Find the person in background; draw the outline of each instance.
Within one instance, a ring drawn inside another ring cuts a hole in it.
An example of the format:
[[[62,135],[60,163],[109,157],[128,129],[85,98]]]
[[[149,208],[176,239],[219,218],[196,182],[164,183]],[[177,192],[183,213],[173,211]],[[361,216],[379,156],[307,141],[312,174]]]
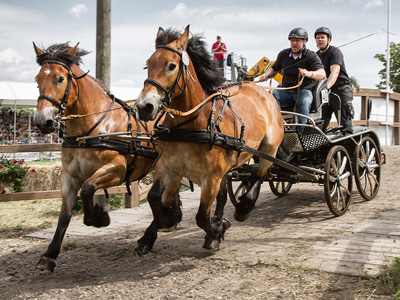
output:
[[[323,80],[326,76],[324,68],[319,58],[316,53],[306,48],[306,44],[308,40],[308,34],[305,29],[300,27],[292,29],[288,36],[290,43],[290,47],[281,51],[278,55],[274,64],[264,75],[260,76],[259,81],[264,81],[272,77],[278,72],[283,71],[282,87],[292,87],[297,85],[301,77],[304,76],[304,79],[299,88],[283,90],[273,90],[273,94],[277,101],[280,109],[291,107],[296,107],[296,112],[308,116],[310,111],[313,99],[312,90],[319,80]],[[307,119],[299,116],[298,123],[305,124]]]
[[[327,86],[331,91],[329,96],[330,100],[330,105],[324,105],[322,108],[322,118],[324,121],[322,131],[326,131],[331,119],[332,112],[334,112],[338,120],[338,111],[339,107],[337,97],[333,94],[337,94],[341,100],[341,111],[340,122],[343,127],[342,132],[351,134],[353,132],[352,127],[352,120],[354,117],[354,109],[352,104],[353,94],[350,84],[350,80],[346,70],[343,55],[339,48],[330,45],[332,38],[332,34],[330,29],[326,27],[320,27],[315,31],[314,35],[318,49],[317,54],[320,58],[324,66],[328,79]]]
[[[213,59],[216,62],[222,73],[223,75],[224,65],[224,61],[225,57],[224,53],[227,52],[227,48],[225,44],[225,43],[222,42],[222,40],[221,36],[217,36],[217,41],[212,45],[212,49],[211,50],[213,54],[214,52]]]

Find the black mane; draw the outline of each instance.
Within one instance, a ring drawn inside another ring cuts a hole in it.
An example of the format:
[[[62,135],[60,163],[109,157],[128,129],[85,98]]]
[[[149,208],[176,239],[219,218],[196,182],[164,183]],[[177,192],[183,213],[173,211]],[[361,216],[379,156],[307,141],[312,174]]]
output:
[[[59,61],[65,64],[70,67],[74,64],[79,65],[82,61],[81,57],[91,52],[78,48],[75,56],[66,52],[72,48],[69,44],[69,42],[66,43],[55,44],[47,48],[42,55],[38,56],[36,62],[41,66],[43,65],[44,61],[49,60],[54,60]]]
[[[196,71],[196,73],[203,88],[208,94],[212,93],[215,89],[217,87],[223,84],[225,80],[221,74],[221,72],[218,67],[213,60],[209,51],[207,51],[205,42],[202,35],[194,35],[188,39],[187,53],[190,57]],[[177,31],[170,28],[157,37],[156,42],[156,46],[161,45],[165,45],[172,42],[180,37],[182,35]]]

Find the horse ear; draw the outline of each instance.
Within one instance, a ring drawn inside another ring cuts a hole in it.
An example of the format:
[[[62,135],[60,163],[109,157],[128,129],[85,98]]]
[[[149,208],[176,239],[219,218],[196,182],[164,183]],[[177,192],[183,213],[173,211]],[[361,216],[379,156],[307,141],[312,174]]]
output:
[[[181,36],[177,41],[178,47],[179,45],[181,49],[185,49],[187,46],[187,44],[189,36],[189,29],[190,25],[187,25],[184,32]]]
[[[75,46],[68,50],[67,53],[70,54],[75,55],[77,51],[79,43],[79,41]]]
[[[160,27],[159,28],[157,34],[157,38],[162,34],[164,33],[164,29]]]
[[[37,57],[42,56],[40,55],[44,54],[44,51],[42,50],[33,42],[34,49]]]

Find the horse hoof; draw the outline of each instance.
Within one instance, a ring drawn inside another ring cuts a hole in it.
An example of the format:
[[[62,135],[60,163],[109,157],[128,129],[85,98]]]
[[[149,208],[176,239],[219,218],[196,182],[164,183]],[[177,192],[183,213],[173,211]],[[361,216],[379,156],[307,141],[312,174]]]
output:
[[[237,222],[242,222],[246,220],[249,217],[250,213],[251,212],[249,212],[245,214],[237,213],[239,212],[235,211],[234,216],[235,220],[239,221]]]
[[[152,248],[148,248],[150,247],[146,245],[142,245],[138,243],[137,243],[134,249],[134,252],[136,256],[140,257],[149,253],[151,249]]]
[[[56,260],[44,256],[42,257],[41,257],[39,261],[36,265],[36,268],[42,270],[42,271],[47,270],[51,272],[51,274],[54,270],[56,266]]]
[[[93,216],[89,219],[84,218],[84,224],[88,226],[93,226],[99,228],[103,227],[107,227],[110,223],[110,219],[109,216],[107,212],[102,212],[101,214],[97,214]]]
[[[203,247],[205,249],[217,251],[219,250],[220,242],[218,239],[212,239],[207,236],[206,235],[205,240]]]
[[[228,219],[224,218],[223,220],[223,224],[224,232],[225,234],[226,230],[227,230],[231,227],[231,223]]]

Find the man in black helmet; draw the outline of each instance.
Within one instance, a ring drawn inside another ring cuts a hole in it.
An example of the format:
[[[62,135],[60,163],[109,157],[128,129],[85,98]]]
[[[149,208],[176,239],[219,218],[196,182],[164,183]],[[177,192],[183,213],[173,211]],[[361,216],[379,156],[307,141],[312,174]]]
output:
[[[352,133],[352,120],[354,116],[354,109],[352,104],[353,96],[352,90],[350,86],[350,80],[345,67],[343,55],[339,48],[330,45],[332,34],[329,28],[325,27],[321,27],[316,30],[314,35],[318,49],[317,54],[320,58],[324,66],[328,78],[327,85],[330,90],[331,88],[330,99],[330,106],[326,105],[322,107],[322,118],[324,119],[323,128],[325,132],[331,119],[332,112],[334,112],[338,120],[339,107],[337,98],[335,94],[339,96],[341,100],[341,111],[340,122],[343,127],[343,133]]]
[[[264,81],[274,76],[275,72],[283,71],[282,87],[292,87],[297,85],[301,77],[304,76],[304,79],[300,87],[286,90],[273,90],[273,94],[277,101],[280,109],[284,109],[296,107],[296,112],[308,116],[313,99],[312,92],[312,88],[316,85],[318,80],[323,80],[326,76],[324,68],[316,53],[306,48],[306,44],[308,40],[308,32],[303,28],[294,28],[289,34],[288,38],[290,42],[290,47],[281,51],[278,55],[274,64],[264,75],[259,78],[260,81]],[[306,118],[299,117],[297,121],[301,124],[306,123]]]

